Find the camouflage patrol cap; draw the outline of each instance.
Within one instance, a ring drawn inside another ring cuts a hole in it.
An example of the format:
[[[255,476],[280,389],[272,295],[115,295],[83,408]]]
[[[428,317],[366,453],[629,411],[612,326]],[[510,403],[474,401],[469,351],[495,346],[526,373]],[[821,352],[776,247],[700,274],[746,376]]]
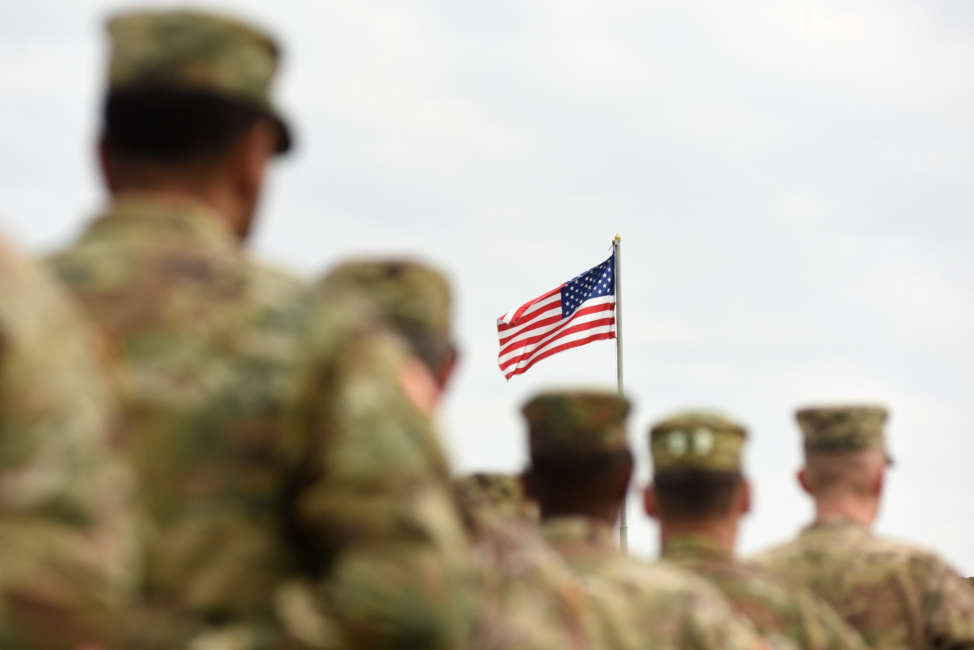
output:
[[[650,449],[655,472],[659,474],[675,470],[695,470],[739,472],[742,467],[742,448],[748,433],[743,426],[727,417],[710,411],[685,411],[670,416],[654,424],[650,431]]]
[[[466,512],[489,512],[504,517],[519,517],[538,518],[537,507],[524,493],[519,476],[513,474],[478,472],[462,476],[454,479],[453,484],[461,508]]]
[[[366,294],[395,328],[408,336],[422,335],[448,341],[451,334],[451,310],[452,298],[449,282],[444,274],[428,265],[415,261],[402,259],[349,260],[334,268],[322,280],[322,286],[332,289],[346,289]]]
[[[567,456],[579,456],[628,450],[628,444],[625,420],[631,405],[628,399],[613,392],[591,390],[546,391],[535,396],[522,407],[522,412],[529,425],[529,446],[531,458]]]
[[[796,410],[796,417],[804,439],[804,447],[806,451],[847,451],[869,449],[881,450],[889,456],[885,439],[884,428],[888,413],[884,407],[877,405],[837,405],[833,406],[807,407]]]
[[[270,36],[247,24],[230,17],[195,11],[133,11],[117,15],[108,21],[108,29],[112,46],[109,68],[109,88],[111,92],[137,90],[198,91],[227,99],[259,110],[275,122],[280,132],[277,152],[284,152],[291,147],[290,129],[271,104],[270,89],[279,61],[279,47]]]

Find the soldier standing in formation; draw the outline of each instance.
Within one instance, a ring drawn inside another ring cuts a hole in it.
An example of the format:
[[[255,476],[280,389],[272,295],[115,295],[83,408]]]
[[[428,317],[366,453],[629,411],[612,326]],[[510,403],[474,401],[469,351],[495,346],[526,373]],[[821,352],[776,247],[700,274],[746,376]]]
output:
[[[743,426],[719,414],[702,411],[689,411],[673,415],[655,424],[650,432],[650,448],[654,469],[654,482],[643,492],[646,512],[659,522],[661,556],[665,561],[703,576],[717,586],[738,613],[752,621],[760,633],[770,640],[775,648],[800,648],[806,650],[861,650],[865,647],[855,631],[848,627],[836,613],[812,595],[790,588],[765,571],[736,560],[734,554],[740,520],[750,510],[750,484],[742,473],[742,448],[747,434]]]
[[[470,636],[464,647],[474,650],[515,647],[557,649],[591,647],[597,644],[597,631],[583,587],[542,541],[526,501],[521,499],[516,478],[489,480],[495,492],[489,501],[483,498],[484,481],[478,481],[476,493],[466,488],[457,500],[470,540],[470,553],[476,572],[478,599]],[[319,297],[350,292],[369,300],[382,322],[403,336],[437,381],[423,399],[434,408],[439,403],[456,363],[457,349],[452,333],[452,299],[448,279],[435,269],[416,261],[390,260],[347,261],[329,272],[318,285]],[[382,462],[381,458],[370,457],[370,462]],[[506,497],[496,493],[503,487]]]
[[[252,261],[241,245],[252,226],[268,163],[292,144],[289,130],[270,101],[270,87],[278,62],[278,46],[260,30],[228,18],[196,12],[134,12],[117,16],[109,25],[112,48],[100,146],[101,169],[112,201],[73,245],[52,260],[52,265],[118,353],[117,391],[126,420],[129,457],[140,479],[140,501],[147,520],[144,544],[145,572],[139,599],[119,622],[128,648],[331,646],[376,647],[408,642],[425,647],[454,647],[471,625],[464,534],[452,506],[449,479],[422,396],[433,379],[402,341],[376,325],[368,306],[351,298],[320,303],[300,282]]]
[[[522,410],[528,424],[530,464],[524,475],[526,493],[540,505],[543,536],[587,586],[601,625],[603,647],[617,649],[652,648],[753,648],[762,646],[750,626],[735,618],[725,602],[711,586],[689,574],[668,567],[646,564],[620,550],[611,533],[630,482],[633,460],[628,446],[625,420],[631,404],[623,396],[596,391],[555,391],[539,394],[525,404]]]
[[[884,431],[886,409],[868,404],[800,409],[796,416],[804,438],[805,464],[798,476],[802,488],[815,502],[815,521],[792,541],[756,556],[753,561],[820,596],[861,633],[867,644],[874,648],[974,648],[974,590],[935,553],[873,535],[870,530],[878,514],[887,464],[891,463]]]

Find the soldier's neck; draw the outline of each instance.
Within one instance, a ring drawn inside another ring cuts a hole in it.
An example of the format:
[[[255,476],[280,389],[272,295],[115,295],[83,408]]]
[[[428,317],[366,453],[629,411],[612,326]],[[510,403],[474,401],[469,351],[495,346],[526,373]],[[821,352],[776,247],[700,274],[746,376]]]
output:
[[[539,503],[542,519],[547,519],[559,517],[584,517],[610,526],[614,525],[619,513],[619,505],[610,503],[598,504],[588,504],[588,507],[579,507],[583,504],[553,504]]]
[[[131,197],[167,203],[187,203],[202,206],[233,233],[239,235],[240,228],[239,219],[236,215],[240,212],[240,207],[232,192],[226,190],[219,184],[193,186],[176,182],[168,183],[163,180],[150,183],[131,183],[113,192],[113,198]]]
[[[859,524],[870,528],[875,520],[878,508],[877,503],[873,500],[858,499],[853,497],[846,498],[817,498],[815,502],[816,510],[816,521],[822,523],[841,521],[846,521]]]
[[[675,521],[664,518],[659,521],[660,543],[662,549],[671,539],[691,535],[705,537],[722,550],[733,556],[735,551],[739,517],[723,517],[697,521]]]

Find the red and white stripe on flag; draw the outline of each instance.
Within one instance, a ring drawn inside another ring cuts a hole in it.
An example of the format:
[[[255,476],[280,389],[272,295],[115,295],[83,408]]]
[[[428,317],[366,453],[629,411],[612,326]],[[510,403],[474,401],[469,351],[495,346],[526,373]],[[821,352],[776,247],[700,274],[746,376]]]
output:
[[[595,341],[615,338],[615,314],[614,255],[608,260],[584,273],[501,316],[497,321],[500,348],[497,363],[507,379],[525,372],[539,361],[562,351]]]

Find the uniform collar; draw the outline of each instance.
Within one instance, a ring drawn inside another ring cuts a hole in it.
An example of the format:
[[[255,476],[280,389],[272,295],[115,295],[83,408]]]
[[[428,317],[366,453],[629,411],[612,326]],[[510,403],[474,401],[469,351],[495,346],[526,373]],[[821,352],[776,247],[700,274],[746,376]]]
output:
[[[541,524],[542,534],[550,543],[554,544],[584,541],[596,546],[618,550],[611,527],[605,523],[583,516],[559,516],[546,519]]]
[[[105,232],[121,235],[150,236],[155,239],[169,238],[198,241],[212,248],[229,252],[237,252],[241,249],[239,241],[215,212],[197,201],[178,199],[165,199],[135,194],[125,194],[117,197],[98,215],[85,232],[85,237],[96,237]]]
[[[837,530],[848,530],[846,529],[860,530],[867,533],[869,529],[864,523],[841,517],[830,517],[814,521],[801,532],[806,533],[810,533],[818,531]]]
[[[731,560],[733,556],[709,538],[703,535],[695,534],[687,534],[669,538],[662,547],[662,558],[669,561],[679,561],[685,559],[698,559]]]

